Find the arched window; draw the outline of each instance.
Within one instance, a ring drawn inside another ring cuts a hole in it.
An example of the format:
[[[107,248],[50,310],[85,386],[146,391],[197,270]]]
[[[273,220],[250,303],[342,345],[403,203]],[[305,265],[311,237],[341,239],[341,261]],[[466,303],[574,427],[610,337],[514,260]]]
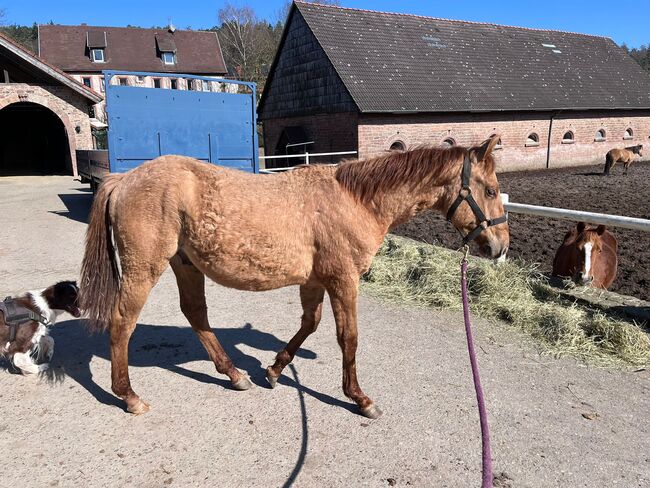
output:
[[[537,133],[531,132],[527,137],[525,145],[527,147],[532,147],[539,146],[539,137]]]
[[[456,145],[456,141],[453,138],[449,137],[445,139],[444,139],[441,145],[443,148],[455,146]]]
[[[632,128],[627,128],[624,133],[624,137],[623,138],[624,140],[628,140],[633,139],[633,132]]]
[[[595,138],[595,142],[602,142],[606,141],[606,131],[603,129],[599,129],[596,133]]]
[[[403,151],[407,148],[405,148],[405,144],[401,141],[398,140],[398,141],[393,142],[390,147],[390,151]]]
[[[566,132],[565,132],[562,139],[562,143],[565,144],[569,144],[574,142],[574,134],[572,131],[568,131]]]

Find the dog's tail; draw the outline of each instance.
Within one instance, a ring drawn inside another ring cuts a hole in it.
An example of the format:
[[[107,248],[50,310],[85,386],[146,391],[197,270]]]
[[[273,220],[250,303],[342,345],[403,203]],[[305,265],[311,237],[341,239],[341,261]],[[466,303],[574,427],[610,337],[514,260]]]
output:
[[[108,176],[101,184],[95,196],[90,215],[90,220],[86,234],[86,247],[81,269],[81,274],[79,296],[79,306],[88,319],[88,328],[94,331],[99,331],[107,328],[118,294],[120,286],[120,274],[115,250],[112,237],[112,225],[109,208],[111,195],[123,178],[124,174],[114,174]]]
[[[613,158],[612,154],[608,152],[606,155],[606,162],[604,172],[605,175],[609,175],[613,162]]]

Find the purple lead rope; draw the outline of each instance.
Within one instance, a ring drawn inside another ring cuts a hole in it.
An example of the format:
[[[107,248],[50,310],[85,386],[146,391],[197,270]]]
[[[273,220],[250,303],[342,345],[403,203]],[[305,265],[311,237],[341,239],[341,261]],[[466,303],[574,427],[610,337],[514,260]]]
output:
[[[491,454],[488,421],[484,398],[479,375],[478,364],[476,357],[471,329],[467,284],[467,269],[468,263],[465,257],[461,262],[461,284],[463,307],[463,311],[467,341],[472,373],[479,411],[480,422],[482,438],[482,488],[493,488],[493,483],[492,463]]]

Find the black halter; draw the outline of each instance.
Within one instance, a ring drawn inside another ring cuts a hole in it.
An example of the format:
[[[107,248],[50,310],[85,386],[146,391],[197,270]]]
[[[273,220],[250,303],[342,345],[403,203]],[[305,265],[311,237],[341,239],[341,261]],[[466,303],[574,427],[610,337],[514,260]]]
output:
[[[478,225],[463,238],[463,245],[466,245],[475,239],[487,228],[498,225],[507,221],[507,217],[505,214],[494,219],[487,219],[485,215],[473,197],[470,186],[471,170],[471,161],[467,153],[463,162],[463,167],[461,175],[462,179],[461,189],[458,196],[449,209],[446,218],[450,223],[455,213],[463,201],[467,201],[474,215],[478,221]]]

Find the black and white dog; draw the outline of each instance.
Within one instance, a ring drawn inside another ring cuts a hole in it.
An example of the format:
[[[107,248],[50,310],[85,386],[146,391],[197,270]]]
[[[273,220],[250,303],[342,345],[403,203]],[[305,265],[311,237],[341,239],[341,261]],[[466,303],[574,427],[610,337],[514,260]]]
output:
[[[54,341],[48,334],[48,326],[54,324],[60,315],[66,312],[77,318],[82,316],[77,304],[79,290],[75,281],[63,281],[42,290],[28,292],[18,297],[7,299],[0,303],[0,354],[8,359],[24,374],[34,374],[47,370],[54,351]]]

